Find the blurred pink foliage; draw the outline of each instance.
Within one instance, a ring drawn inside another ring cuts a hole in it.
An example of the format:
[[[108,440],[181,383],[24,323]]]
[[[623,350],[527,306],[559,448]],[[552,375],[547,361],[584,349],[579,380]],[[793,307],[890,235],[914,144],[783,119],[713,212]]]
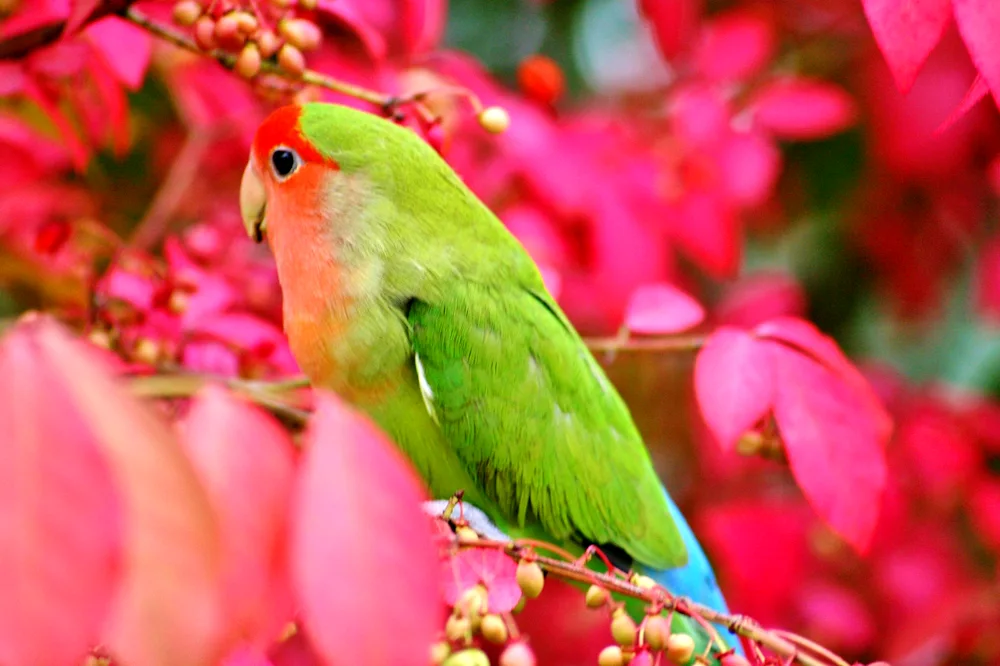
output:
[[[1000,313],[1000,239],[992,219],[1000,189],[1000,124],[987,93],[1000,101],[1000,5],[988,0],[744,1],[720,9],[695,0],[636,0],[636,8],[673,77],[664,87],[629,94],[568,96],[560,65],[536,56],[518,71],[519,90],[506,86],[472,56],[443,46],[447,8],[444,0],[319,0],[288,11],[319,26],[325,39],[305,60],[316,71],[390,95],[457,86],[509,111],[513,124],[499,137],[483,132],[463,98],[438,92],[425,98],[433,121],[404,107],[403,121],[433,144],[524,244],[574,323],[586,334],[702,336],[692,373],[696,411],[664,406],[697,445],[663,453],[693,483],[675,493],[714,561],[732,608],[766,624],[792,628],[857,660],[881,658],[912,664],[996,662],[1000,604],[993,584],[1000,545],[1000,406],[986,397],[917,384],[880,364],[856,365],[811,323],[806,290],[790,273],[747,262],[747,247],[792,236],[803,212],[801,167],[789,146],[856,132],[868,158],[861,184],[849,194],[847,240],[872,271],[877,297],[900,325],[927,320],[943,308],[949,286],[971,255],[975,316],[995,321]],[[440,567],[419,483],[383,435],[328,394],[306,396],[315,412],[301,452],[278,420],[221,387],[209,386],[192,398],[145,405],[116,380],[171,371],[270,381],[300,374],[282,332],[280,291],[270,256],[247,239],[235,207],[238,182],[253,131],[274,103],[295,97],[332,100],[379,112],[366,102],[324,89],[302,90],[263,76],[254,87],[207,58],[175,50],[119,16],[91,17],[104,3],[94,0],[20,0],[0,21],[0,48],[53,27],[61,38],[0,62],[0,288],[47,314],[20,321],[0,344],[0,659],[9,664],[75,664],[97,644],[128,664],[302,665],[328,663],[427,663],[420,647],[437,638],[446,606],[481,581],[489,581],[489,605],[507,610],[519,599],[510,559],[493,551],[463,551]],[[584,608],[577,590],[553,583],[517,617],[539,664],[592,662],[609,640],[607,618]],[[144,0],[133,7],[169,27],[172,2]],[[128,164],[138,185],[132,190],[112,181],[106,161]],[[244,3],[216,2],[215,16]],[[294,636],[283,635],[293,616],[301,620]]]

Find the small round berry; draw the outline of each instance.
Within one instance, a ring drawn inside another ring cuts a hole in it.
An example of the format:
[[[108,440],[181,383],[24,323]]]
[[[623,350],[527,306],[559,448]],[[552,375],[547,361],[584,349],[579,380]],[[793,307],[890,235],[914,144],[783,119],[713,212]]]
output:
[[[255,35],[254,40],[258,47],[263,58],[269,58],[277,52],[281,44],[280,38],[271,30],[262,29]]]
[[[585,597],[585,603],[587,607],[594,609],[601,608],[610,601],[610,593],[604,588],[599,585],[593,584],[587,589]]]
[[[444,641],[440,641],[432,644],[430,651],[430,661],[433,666],[440,666],[448,657],[451,653],[450,645]]]
[[[510,117],[507,111],[501,107],[496,106],[492,106],[484,109],[479,113],[478,118],[479,124],[488,132],[495,134],[503,133],[507,130],[510,124]]]
[[[279,49],[277,57],[278,64],[289,74],[296,76],[300,76],[305,70],[305,60],[301,51],[296,47],[286,43]]]
[[[499,666],[535,666],[536,660],[534,653],[526,643],[520,641],[510,644],[501,654],[499,660]]]
[[[478,541],[480,537],[472,528],[463,525],[456,528],[455,533],[459,541],[469,543]]]
[[[298,7],[305,11],[314,11],[318,6],[318,0],[298,0]]]
[[[484,616],[481,622],[479,631],[486,640],[497,644],[501,644],[506,642],[509,636],[508,629],[506,623],[500,615],[490,613]]]
[[[93,329],[88,335],[90,342],[95,345],[107,349],[111,349],[112,345],[111,337],[107,331],[100,329]]]
[[[234,71],[241,76],[248,79],[252,78],[259,73],[261,66],[261,54],[256,44],[249,43],[244,46],[239,55],[234,66]]]
[[[751,666],[748,659],[732,650],[721,656],[720,661],[721,666]]]
[[[561,98],[565,91],[565,76],[557,63],[548,57],[540,55],[534,55],[526,58],[520,63],[517,69],[517,79],[520,87],[526,96],[546,105],[552,105]]]
[[[516,579],[525,597],[532,599],[536,598],[541,594],[544,584],[544,575],[540,566],[535,562],[520,561],[516,570]]]
[[[611,630],[612,636],[616,643],[622,646],[630,646],[635,643],[636,625],[634,621],[624,610],[620,608],[616,610],[611,623]]]
[[[599,654],[598,659],[598,666],[624,666],[624,656],[621,647],[614,645],[605,647]]]
[[[322,39],[322,33],[317,25],[311,21],[303,19],[282,19],[278,25],[278,34],[285,38],[289,43],[303,51],[309,51],[317,49]]]
[[[646,590],[654,588],[657,584],[654,580],[647,576],[639,574],[633,575],[631,580],[632,584],[642,589]]]
[[[243,35],[248,36],[252,35],[259,27],[259,23],[256,17],[248,11],[238,11],[234,13],[240,31]]]
[[[203,8],[197,0],[182,0],[174,5],[172,17],[175,23],[185,27],[193,25],[203,13]]]
[[[692,658],[695,648],[695,642],[693,638],[686,634],[673,634],[667,639],[665,653],[668,660],[674,664],[680,666],[687,663]]]
[[[201,17],[195,22],[193,30],[194,39],[197,45],[203,50],[208,51],[214,49],[217,45],[214,34],[215,32],[215,21],[210,17],[206,15]]]
[[[476,648],[471,648],[452,653],[443,663],[442,666],[491,666],[487,656],[483,651]]]
[[[445,634],[449,641],[458,642],[467,639],[471,633],[471,624],[468,618],[454,614],[448,617],[445,627]]]
[[[758,454],[765,447],[765,439],[762,433],[751,430],[742,434],[737,441],[736,446],[736,451],[740,454],[746,456],[753,456]]]
[[[460,613],[471,618],[480,618],[485,612],[487,600],[487,591],[481,584],[466,590],[465,590],[458,600],[455,605],[456,610]]]
[[[643,632],[645,642],[651,649],[657,651],[665,649],[668,640],[671,635],[670,625],[667,619],[659,614],[646,619]]]
[[[240,50],[246,42],[247,38],[240,30],[237,12],[232,12],[223,16],[216,21],[215,32],[215,38],[217,43],[223,48],[227,50],[234,51]]]
[[[521,613],[524,609],[527,601],[526,596],[522,595],[515,606],[511,611],[512,614],[517,614]]]
[[[135,345],[132,351],[132,355],[135,360],[141,363],[152,365],[156,363],[160,358],[162,351],[161,345],[149,338],[141,338]]]

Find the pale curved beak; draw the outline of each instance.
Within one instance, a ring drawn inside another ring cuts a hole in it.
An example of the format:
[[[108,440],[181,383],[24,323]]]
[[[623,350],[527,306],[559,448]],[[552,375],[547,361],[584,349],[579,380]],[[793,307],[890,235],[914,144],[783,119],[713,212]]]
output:
[[[249,236],[256,242],[261,242],[266,228],[265,222],[266,200],[266,193],[263,181],[254,167],[252,161],[248,161],[242,179],[240,190],[240,210],[244,226]]]

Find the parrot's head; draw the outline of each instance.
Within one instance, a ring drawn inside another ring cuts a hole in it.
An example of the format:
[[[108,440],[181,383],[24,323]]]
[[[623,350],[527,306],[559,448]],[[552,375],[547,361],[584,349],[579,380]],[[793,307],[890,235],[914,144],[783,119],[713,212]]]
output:
[[[256,241],[260,243],[268,226],[298,219],[295,208],[316,210],[319,197],[340,168],[332,154],[321,152],[314,139],[305,133],[304,123],[310,112],[310,106],[289,105],[275,110],[259,127],[253,141],[250,156],[243,175],[240,192],[240,209],[246,231]]]

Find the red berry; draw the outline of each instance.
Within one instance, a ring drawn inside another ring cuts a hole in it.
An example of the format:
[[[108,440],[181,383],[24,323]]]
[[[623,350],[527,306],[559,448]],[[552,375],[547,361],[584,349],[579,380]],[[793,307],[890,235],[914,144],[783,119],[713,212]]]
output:
[[[565,90],[565,77],[559,65],[549,58],[541,55],[533,55],[523,60],[520,64],[517,71],[517,77],[519,85],[527,97],[546,105],[552,105],[561,98]]]

